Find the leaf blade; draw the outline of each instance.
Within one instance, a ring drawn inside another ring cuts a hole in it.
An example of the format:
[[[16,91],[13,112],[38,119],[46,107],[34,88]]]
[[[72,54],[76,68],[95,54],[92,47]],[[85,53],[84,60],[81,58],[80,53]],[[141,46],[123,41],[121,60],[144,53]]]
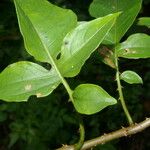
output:
[[[93,84],[81,84],[75,89],[73,94],[74,100],[73,102],[74,106],[78,112],[82,114],[86,114],[88,115],[96,113],[100,111],[106,107],[110,105],[116,104],[117,102],[114,98],[109,95],[105,90],[98,86]]]
[[[65,35],[73,28],[77,25],[76,15],[71,11],[60,8],[52,4],[45,0],[23,0],[25,1],[19,0],[14,0],[17,14],[20,28],[21,32],[22,33],[27,51],[38,60],[44,62],[49,62],[50,64],[49,56],[48,58],[47,53],[50,53],[52,58],[55,59],[59,52],[61,47],[61,43]],[[47,49],[47,51],[44,50]]]
[[[144,26],[148,26],[146,27],[150,28],[150,17],[142,17],[138,19],[139,21],[138,20],[138,25]]]
[[[94,0],[91,4],[89,9],[90,15],[97,18],[98,17],[99,17],[110,14],[111,13],[115,13],[119,11],[123,12],[122,13],[117,19],[116,23],[114,26],[108,34],[103,42],[103,43],[108,44],[113,44],[118,43],[123,36],[132,24],[135,19],[137,15],[140,10],[142,1],[140,0],[121,0],[104,0],[106,1],[100,0]]]
[[[145,34],[139,33],[135,34],[134,34],[129,37],[126,41],[120,44],[119,43],[117,47],[116,48],[116,55],[117,53],[118,57],[121,57],[131,59],[148,58],[150,57],[150,36],[149,36]]]
[[[128,71],[124,71],[120,76],[121,79],[130,84],[138,84],[138,83],[142,84],[143,83],[142,79],[137,73],[133,71],[127,70]]]
[[[60,83],[60,80],[55,71],[55,70],[48,71],[48,70],[37,64],[25,61],[20,62],[16,63],[15,63],[7,67],[0,75],[0,86],[1,84],[0,93],[0,99],[10,102],[16,102],[27,101],[27,100],[31,95],[35,95],[38,97],[42,97],[46,96],[52,92]]]
[[[59,60],[58,61],[58,65],[61,70],[62,67],[62,74],[66,77],[72,77],[78,74],[79,73],[82,66],[89,57],[91,54],[99,45],[103,40],[106,35],[111,28],[116,19],[120,13],[115,13],[117,14],[113,14],[100,18],[96,19],[92,21],[81,24],[77,27],[65,37],[62,48],[61,54],[62,54]],[[111,27],[110,25],[111,22]]]

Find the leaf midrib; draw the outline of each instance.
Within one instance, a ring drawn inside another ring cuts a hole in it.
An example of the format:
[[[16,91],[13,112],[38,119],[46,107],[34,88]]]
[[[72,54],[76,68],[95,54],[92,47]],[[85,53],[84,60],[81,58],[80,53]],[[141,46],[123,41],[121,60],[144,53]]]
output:
[[[82,49],[83,49],[86,44],[89,43],[90,40],[99,32],[100,32],[101,29],[108,23],[112,21],[112,19],[114,19],[113,17],[110,21],[106,21],[108,22],[106,23],[102,26],[100,26],[102,27],[98,29],[94,34],[94,35],[89,38],[85,43],[80,46],[80,48],[77,48],[81,50]],[[105,38],[107,34],[110,30],[112,27],[114,23],[113,21],[113,24],[112,24],[107,32],[100,42]],[[79,50],[74,53],[73,54],[72,56],[76,56],[78,54]],[[67,62],[65,61],[63,61],[63,63],[60,64],[63,65]],[[94,50],[93,49],[93,51],[94,51]],[[70,56],[70,58],[71,58],[71,57]],[[68,59],[67,60],[68,62]]]
[[[39,34],[38,33],[37,29],[35,28],[34,27],[34,26],[31,20],[30,19],[30,18],[27,13],[27,16],[26,14],[18,3],[15,1],[20,9],[21,9],[23,13],[27,18],[32,25],[32,26],[34,30],[37,35],[37,36],[39,39],[44,49],[48,56],[48,57],[50,60],[52,67],[54,67],[54,68],[62,82],[63,84],[64,80],[63,77],[60,72],[57,66],[56,65],[54,60],[49,52],[47,47],[46,46],[43,42],[42,39],[41,39]]]

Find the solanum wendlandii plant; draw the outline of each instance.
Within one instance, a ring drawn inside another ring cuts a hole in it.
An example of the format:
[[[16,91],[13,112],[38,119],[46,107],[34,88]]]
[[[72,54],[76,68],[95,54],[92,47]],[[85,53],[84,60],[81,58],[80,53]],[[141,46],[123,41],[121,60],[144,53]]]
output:
[[[43,97],[49,95],[58,85],[62,83],[66,89],[69,95],[69,98],[73,103],[77,111],[81,113],[87,114],[91,114],[95,113],[99,111],[103,108],[109,105],[115,104],[116,100],[112,97],[100,87],[96,85],[89,84],[79,85],[75,90],[71,90],[65,78],[68,77],[73,77],[79,74],[81,68],[85,62],[94,50],[98,47],[112,27],[118,17],[119,13],[112,14],[87,22],[78,24],[76,15],[70,10],[63,9],[51,4],[45,0],[14,0],[15,4],[20,30],[23,36],[25,45],[27,52],[33,56],[36,60],[49,63],[52,69],[48,70],[41,66],[32,62],[25,61],[19,62],[12,64],[5,69],[0,75],[0,82],[1,86],[0,93],[0,99],[11,102],[14,101],[15,102],[27,101],[31,95],[35,95],[38,97]],[[57,59],[57,55],[61,55],[59,59]]]
[[[99,0],[94,0],[90,6],[89,11],[92,16],[98,18],[91,21],[83,22],[77,22],[77,16],[70,10],[61,8],[54,5],[45,0],[14,0],[20,30],[24,40],[24,44],[27,52],[40,62],[45,62],[51,64],[51,69],[49,70],[40,65],[33,62],[25,61],[18,62],[10,65],[0,74],[0,99],[9,102],[18,102],[27,101],[31,95],[35,95],[38,97],[44,97],[50,94],[53,90],[57,88],[59,84],[63,84],[69,96],[70,101],[72,102],[77,112],[90,115],[98,112],[110,105],[116,104],[117,100],[111,96],[100,86],[92,84],[84,84],[78,85],[75,89],[71,89],[66,79],[78,75],[85,62],[96,49],[102,50],[100,45],[101,43],[110,49],[103,61],[116,70],[116,79],[118,87],[119,95],[120,100],[129,123],[132,124],[133,122],[125,103],[121,86],[121,79],[130,84],[137,83],[142,83],[141,77],[136,73],[129,70],[125,71],[121,74],[119,71],[118,57],[122,57],[132,59],[146,58],[150,57],[150,37],[145,34],[139,33],[132,35],[124,42],[120,43],[121,39],[129,28],[133,23],[137,15],[140,10],[142,1],[140,0],[125,0],[117,1],[111,0],[107,1]]]

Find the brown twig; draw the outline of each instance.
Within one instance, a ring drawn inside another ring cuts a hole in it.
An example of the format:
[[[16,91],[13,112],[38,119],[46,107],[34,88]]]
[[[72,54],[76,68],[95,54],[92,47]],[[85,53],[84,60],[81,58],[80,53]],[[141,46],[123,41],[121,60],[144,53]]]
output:
[[[134,124],[128,127],[120,129],[116,131],[106,134],[105,134],[101,136],[85,142],[84,143],[81,149],[81,150],[85,150],[91,148],[100,144],[103,144],[109,141],[120,138],[121,137],[128,136],[134,134],[135,134],[142,131],[147,128],[150,127],[150,118],[148,118],[142,122],[138,123],[139,124]],[[58,150],[75,150],[75,149],[74,145],[63,145],[62,147],[57,149]]]

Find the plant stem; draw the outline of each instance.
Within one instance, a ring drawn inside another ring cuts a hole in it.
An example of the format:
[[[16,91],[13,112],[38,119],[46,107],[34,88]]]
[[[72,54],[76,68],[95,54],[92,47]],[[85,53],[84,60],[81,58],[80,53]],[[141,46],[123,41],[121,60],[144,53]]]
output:
[[[82,147],[84,143],[85,136],[85,132],[83,122],[81,119],[80,125],[78,126],[80,126],[79,129],[80,134],[80,138],[78,142],[75,146],[75,150],[80,150]]]
[[[61,74],[57,67],[55,63],[53,63],[53,65],[56,71],[62,82],[62,83],[67,91],[71,101],[73,102],[73,98],[72,95],[73,91],[71,89],[69,85],[62,75]],[[50,57],[50,56],[49,55],[49,57]]]
[[[70,99],[73,103],[74,100],[72,95],[73,91],[71,89],[69,85],[65,79],[62,75],[57,66],[55,62],[49,52],[46,46],[44,46],[47,54],[49,58],[49,59],[51,62],[52,67],[54,68],[62,82],[62,83],[67,91]],[[83,122],[83,121],[80,117],[80,126],[79,124],[80,128],[79,129],[80,133],[80,137],[79,141],[76,145],[75,148],[76,146],[76,150],[80,150],[84,142],[85,132]]]
[[[120,79],[119,67],[118,62],[118,58],[116,54],[115,53],[115,58],[116,72],[116,79],[118,88],[119,98],[121,102],[121,104],[122,106],[128,121],[131,126],[133,123],[133,121],[129,112],[126,105],[124,98],[121,84]]]
[[[127,136],[135,134],[142,131],[147,128],[150,127],[150,118],[148,118],[142,122],[131,125],[130,126],[125,128],[124,126],[123,128],[110,133],[106,134],[103,135],[87,141],[85,141],[81,149],[82,150],[91,149],[96,146],[100,144],[103,144],[112,140]],[[75,150],[75,146],[73,145],[63,145],[62,147],[57,149],[58,150]]]
[[[52,66],[52,68],[53,66],[56,71],[60,79],[61,79],[62,83],[67,91],[71,101],[73,102],[73,98],[72,95],[73,91],[71,89],[69,85],[62,75],[57,66],[54,60],[50,54],[46,46],[43,44],[46,52],[48,56]]]

